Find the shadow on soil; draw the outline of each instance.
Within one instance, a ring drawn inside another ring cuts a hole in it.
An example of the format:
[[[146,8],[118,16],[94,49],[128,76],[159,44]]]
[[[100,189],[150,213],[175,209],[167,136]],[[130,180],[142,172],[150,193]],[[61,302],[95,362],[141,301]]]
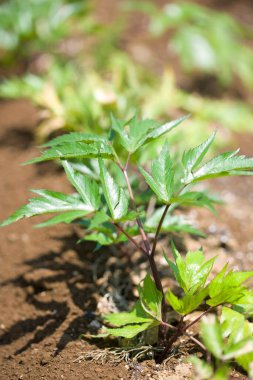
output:
[[[57,341],[55,355],[57,355],[69,342],[77,339],[81,334],[89,331],[89,325],[96,317],[95,313],[98,296],[100,290],[94,281],[94,265],[100,257],[96,271],[96,278],[105,271],[102,268],[111,256],[112,253],[107,250],[98,254],[94,253],[94,246],[91,244],[76,244],[78,237],[75,233],[65,238],[61,238],[62,245],[58,252],[47,252],[34,259],[24,262],[30,267],[27,271],[18,277],[10,279],[0,285],[5,286],[11,285],[22,289],[25,293],[25,301],[32,306],[30,316],[15,323],[5,333],[0,336],[0,345],[7,345],[23,337],[28,335],[26,343],[13,354],[17,355],[25,351],[33,344],[41,342],[46,338],[54,334],[58,328],[62,327],[63,331]],[[32,332],[34,335],[30,338]],[[125,273],[126,278],[129,276]]]

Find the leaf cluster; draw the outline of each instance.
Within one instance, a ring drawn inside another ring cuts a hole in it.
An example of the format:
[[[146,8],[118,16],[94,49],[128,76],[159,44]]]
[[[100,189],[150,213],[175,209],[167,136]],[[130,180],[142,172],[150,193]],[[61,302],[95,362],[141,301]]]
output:
[[[253,355],[253,324],[245,319],[244,315],[228,307],[223,307],[221,315],[219,319],[212,315],[203,318],[201,326],[201,333],[202,339],[207,349],[215,357],[215,366],[204,362],[196,357],[193,357],[189,360],[194,364],[196,373],[200,380],[209,379],[227,379],[230,371],[229,365],[229,361],[234,360],[252,377],[253,375],[252,369]]]

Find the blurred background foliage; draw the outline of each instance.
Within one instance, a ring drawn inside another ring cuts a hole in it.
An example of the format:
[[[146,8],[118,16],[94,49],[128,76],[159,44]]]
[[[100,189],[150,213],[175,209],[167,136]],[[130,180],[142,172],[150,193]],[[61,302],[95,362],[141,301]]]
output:
[[[240,22],[227,12],[188,1],[123,1],[59,0],[9,0],[0,2],[0,54],[1,72],[0,95],[2,99],[26,98],[31,100],[39,110],[38,127],[35,132],[37,142],[42,142],[64,131],[81,131],[106,133],[110,126],[110,111],[120,118],[127,119],[137,111],[141,117],[168,120],[190,113],[191,117],[172,137],[174,143],[184,141],[183,147],[200,142],[215,127],[220,129],[218,144],[229,144],[233,135],[232,131],[252,131],[253,111],[252,104],[253,74],[253,51],[252,47],[253,25]],[[233,0],[226,1],[233,4]]]

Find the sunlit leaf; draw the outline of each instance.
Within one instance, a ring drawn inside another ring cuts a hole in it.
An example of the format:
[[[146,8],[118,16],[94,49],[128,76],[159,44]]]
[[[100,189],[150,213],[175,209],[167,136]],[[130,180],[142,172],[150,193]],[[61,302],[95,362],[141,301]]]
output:
[[[78,196],[74,195],[66,195],[58,192],[46,190],[31,190],[36,194],[40,195],[40,197],[35,197],[30,199],[28,204],[20,208],[11,215],[8,219],[1,223],[1,226],[4,226],[26,217],[30,217],[43,214],[52,213],[71,211],[82,211],[82,216],[91,212],[90,205],[86,205]]]
[[[222,333],[220,324],[218,322],[214,316],[215,315],[209,315],[207,318],[207,316],[202,319],[201,328],[201,335],[204,343],[207,349],[217,358],[221,358],[222,356],[223,351],[224,347],[224,343],[222,339]]]
[[[153,322],[154,320],[150,315],[146,313],[146,312],[143,308],[140,300],[138,300],[131,311],[129,312],[123,312],[110,314],[103,317],[104,320],[117,327],[124,326],[124,325],[140,323],[149,322]]]
[[[124,189],[119,187],[106,168],[102,159],[100,157],[99,159],[100,173],[102,185],[104,193],[105,198],[113,220],[120,220],[124,216],[125,216],[128,210],[128,200],[125,194]]]
[[[139,168],[149,186],[158,197],[159,198],[166,203],[169,203],[174,189],[174,170],[171,158],[169,152],[167,144],[164,144],[163,148],[158,158],[152,162],[152,176],[139,166]]]
[[[98,143],[88,144],[81,142],[67,142],[62,145],[51,148],[42,153],[40,157],[35,158],[28,161],[24,164],[29,164],[41,162],[49,160],[60,159],[75,159],[92,158],[96,158],[100,157],[105,158],[112,158],[113,154],[111,148],[107,145],[103,143]]]

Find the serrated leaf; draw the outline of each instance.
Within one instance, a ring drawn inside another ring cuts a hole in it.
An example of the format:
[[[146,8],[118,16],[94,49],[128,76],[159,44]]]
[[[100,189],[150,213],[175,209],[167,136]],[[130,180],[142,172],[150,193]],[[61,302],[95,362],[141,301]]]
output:
[[[169,203],[174,189],[174,171],[167,144],[164,144],[163,148],[158,158],[152,162],[152,176],[139,166],[139,168],[149,186],[158,197],[159,198],[166,203]]]
[[[67,160],[62,160],[61,162],[64,169],[66,173],[68,179],[77,191],[83,200],[85,204],[90,206],[90,211],[94,211],[98,209],[100,205],[99,187],[95,181],[91,179],[87,176],[81,174],[74,170],[71,164]]]
[[[217,214],[217,213],[214,207],[214,204],[218,204],[222,203],[218,198],[211,196],[210,196],[204,192],[190,191],[192,192],[187,192],[180,195],[176,197],[171,199],[171,203],[177,203],[183,206],[190,206],[205,207],[209,209],[215,214]]]
[[[118,135],[120,139],[120,142],[125,149],[130,153],[134,153],[136,151],[141,147],[147,143],[158,138],[168,132],[174,128],[189,116],[180,118],[176,120],[163,124],[158,122],[154,120],[137,120],[136,116],[128,121],[121,121],[117,119],[112,115],[112,128]],[[126,130],[127,126],[129,130],[128,134]]]
[[[168,258],[165,254],[164,256],[167,262],[171,268],[177,281],[179,285],[184,291],[185,292],[187,292],[187,288],[186,283],[187,279],[186,276],[187,276],[185,263],[180,254],[176,248],[174,243],[175,242],[171,241],[171,246],[174,259],[175,263],[168,259]]]
[[[41,156],[30,160],[24,163],[24,165],[42,162],[44,161],[58,159],[74,159],[95,158],[101,157],[104,158],[113,158],[113,153],[111,148],[107,145],[103,143],[98,143],[88,144],[80,142],[69,142],[62,145],[54,147],[43,152]]]
[[[89,222],[88,229],[90,230],[95,229],[102,225],[104,223],[109,221],[110,219],[110,217],[102,210],[100,211],[98,211]]]
[[[114,314],[105,315],[103,318],[104,320],[117,327],[119,327],[130,324],[134,324],[148,322],[152,322],[155,320],[149,316],[143,308],[140,300],[138,300],[131,311],[130,312],[112,313]]]
[[[105,137],[96,135],[97,134],[90,134],[77,132],[73,132],[73,133],[64,134],[64,135],[57,137],[42,145],[42,147],[51,147],[59,145],[63,145],[66,143],[82,142],[87,144],[97,142],[106,142],[107,140]]]
[[[176,279],[181,288],[183,289],[186,294],[192,295],[199,289],[204,288],[207,278],[211,271],[215,260],[215,257],[211,259],[204,263],[204,256],[202,251],[187,252],[185,262],[172,241],[172,249],[175,263],[169,260],[167,256],[164,256],[169,265],[173,271]]]
[[[111,114],[112,130],[113,130],[118,133],[120,140],[120,142],[125,149],[129,152],[131,151],[131,141],[129,137],[124,128],[125,128],[125,126],[126,122],[116,119],[113,114]]]
[[[158,138],[170,131],[180,124],[190,116],[188,115],[185,116],[161,125],[160,126],[155,128],[150,132],[148,134],[146,137],[145,142],[146,143]]]
[[[108,235],[107,233],[101,232],[93,232],[95,233],[87,234],[79,241],[85,240],[88,241],[92,241],[96,242],[101,246],[107,246],[109,245],[118,243],[123,242],[127,240],[127,238],[123,235],[118,236],[116,233]]]
[[[43,214],[52,213],[71,211],[82,211],[84,215],[90,213],[90,206],[83,203],[78,196],[74,195],[66,195],[62,193],[53,191],[45,190],[31,190],[36,194],[40,195],[42,197],[35,197],[30,199],[28,204],[20,208],[16,211],[6,220],[0,226],[5,226],[26,217],[30,217]]]
[[[203,317],[201,325],[201,334],[203,341],[204,344],[209,351],[218,359],[222,357],[224,347],[224,343],[222,339],[222,334],[221,327],[217,320],[213,315],[211,315]]]
[[[61,223],[67,223],[67,224],[71,223],[75,220],[81,218],[86,215],[87,215],[87,211],[82,211],[76,210],[78,211],[70,211],[56,216],[42,223],[36,225],[36,227],[40,228],[41,227],[46,227]]]
[[[129,339],[133,338],[141,332],[152,328],[153,327],[158,325],[158,322],[154,321],[140,324],[136,324],[128,325],[118,328],[107,328],[106,331],[109,335],[119,337],[123,337]]]
[[[159,291],[156,287],[154,282],[149,274],[147,274],[143,282],[143,284],[139,289],[139,294],[142,306],[146,312],[154,318],[160,321],[161,321],[162,301],[163,297],[161,291]]]
[[[223,279],[224,278],[227,271],[228,265],[228,263],[226,263],[222,270],[216,275],[209,285],[209,296],[212,298],[219,294],[220,292],[221,287]]]
[[[215,137],[216,133],[216,131],[214,131],[210,137],[200,145],[185,152],[184,153],[182,159],[183,166],[185,167],[185,182],[189,182],[189,176],[193,175],[192,174],[192,171],[197,168],[202,161],[209,149]]]
[[[221,272],[217,274],[217,276],[213,279],[209,285],[209,294],[210,298],[206,303],[211,306],[215,306],[224,303],[236,304],[236,302],[244,295],[245,287],[241,285],[248,279],[253,276],[253,272],[231,272],[231,271],[226,274],[227,269],[227,265],[225,265]]]
[[[236,151],[228,152],[221,154],[214,158],[209,161],[194,173],[193,178],[193,182],[197,182],[204,179],[213,178],[224,176],[239,175],[252,175],[253,173],[249,171],[253,169],[253,158],[248,158],[242,155],[241,156],[237,155],[238,151],[237,149]]]
[[[206,303],[210,306],[217,306],[223,304],[235,304],[241,297],[243,293],[244,289],[245,288],[239,287],[236,287],[232,288],[226,288],[220,291],[220,293],[216,296],[207,300]]]
[[[208,294],[208,290],[209,289],[205,288],[193,295],[188,293],[181,298],[176,297],[173,292],[169,290],[166,294],[166,298],[171,306],[175,311],[181,315],[186,315],[190,313],[195,310],[201,304]]]
[[[109,209],[112,217],[114,221],[120,220],[127,213],[128,209],[128,200],[123,189],[118,186],[110,174],[107,170],[102,159],[100,157],[99,160],[100,173],[103,190],[104,195]]]
[[[179,216],[171,215],[169,212],[165,217],[161,229],[161,233],[171,232],[182,233],[187,233],[198,236],[205,237],[207,236],[202,232],[187,222],[183,217]],[[144,227],[146,232],[156,232],[157,227],[162,216],[165,206],[157,209],[154,212],[145,223]]]
[[[188,252],[186,256],[187,283],[187,288],[189,293],[193,294],[200,288],[204,287],[208,277],[213,267],[216,257],[214,257],[204,263],[204,256],[202,251],[196,251],[194,252]]]

